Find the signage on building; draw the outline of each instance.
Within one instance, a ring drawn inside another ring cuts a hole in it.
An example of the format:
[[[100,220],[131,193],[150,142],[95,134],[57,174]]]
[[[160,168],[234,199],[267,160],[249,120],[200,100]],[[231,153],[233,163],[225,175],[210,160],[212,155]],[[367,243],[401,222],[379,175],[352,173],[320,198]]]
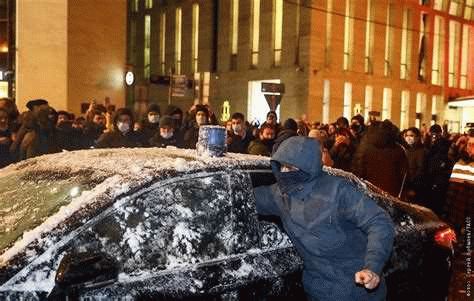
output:
[[[187,86],[187,79],[185,75],[173,75],[172,78],[171,95],[174,97],[184,97],[186,92]]]
[[[282,95],[280,94],[264,94],[266,100],[269,106],[271,111],[276,111],[276,110],[280,103],[282,98]]]
[[[261,92],[268,93],[283,93],[285,92],[285,88],[284,84],[280,83],[274,83],[262,82],[261,85]]]

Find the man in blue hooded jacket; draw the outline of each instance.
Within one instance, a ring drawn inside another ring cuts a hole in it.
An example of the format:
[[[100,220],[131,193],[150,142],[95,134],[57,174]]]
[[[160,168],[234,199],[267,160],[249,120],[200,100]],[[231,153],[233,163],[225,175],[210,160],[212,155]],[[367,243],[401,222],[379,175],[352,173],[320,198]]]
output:
[[[386,295],[386,287],[381,275],[383,267],[391,253],[394,236],[394,226],[387,213],[365,194],[344,178],[330,175],[322,170],[320,143],[314,139],[299,136],[286,139],[272,157],[271,166],[278,183],[270,186],[261,186],[255,189],[258,214],[279,216],[287,233],[304,262],[303,279],[304,288],[309,299],[322,301],[331,300],[339,301],[352,300],[384,300]]]

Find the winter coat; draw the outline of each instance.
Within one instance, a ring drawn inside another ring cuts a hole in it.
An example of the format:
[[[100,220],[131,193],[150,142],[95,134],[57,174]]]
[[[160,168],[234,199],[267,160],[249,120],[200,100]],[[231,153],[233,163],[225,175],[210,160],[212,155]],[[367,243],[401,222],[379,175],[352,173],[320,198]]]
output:
[[[175,136],[174,135],[170,138],[167,139],[162,137],[158,131],[149,141],[149,145],[153,147],[165,148],[168,146],[172,146],[179,147],[178,142]]]
[[[8,130],[4,131],[0,130],[0,138],[5,138],[3,142],[1,140],[0,143],[0,168],[2,168],[8,165],[13,162],[13,158],[11,154],[10,153],[10,147],[12,143],[11,135],[11,131],[7,129]]]
[[[114,148],[127,147],[131,148],[132,147],[138,147],[142,146],[141,142],[140,137],[136,132],[130,131],[123,135],[119,130],[114,130],[114,131],[103,133],[99,138],[96,143],[95,148]]]
[[[293,130],[289,129],[282,129],[278,134],[276,139],[275,139],[272,151],[272,154],[274,154],[277,150],[281,143],[287,139],[294,136],[297,136],[297,132]]]
[[[92,122],[87,122],[85,125],[83,138],[84,136],[83,147],[85,148],[89,148],[94,146],[101,135],[104,133],[105,127],[101,127],[96,124]]]
[[[193,126],[187,129],[184,134],[183,140],[183,144],[184,148],[192,149],[196,149],[196,143],[198,142],[199,134],[199,126],[194,122],[193,121]]]
[[[56,127],[56,131],[58,147],[63,150],[69,150],[67,151],[77,150],[83,148],[84,139],[82,131],[79,129],[73,128],[71,122],[66,122],[61,124]]]
[[[404,150],[387,131],[388,130],[381,127],[370,127],[367,133],[364,137],[354,156],[352,164],[352,172],[358,176],[370,182],[383,190],[396,197],[399,196],[408,167],[408,160]]]
[[[306,293],[312,299],[328,301],[377,300],[385,300],[386,290],[382,275],[382,270],[391,253],[394,236],[394,226],[388,214],[370,198],[347,180],[324,172],[322,168],[319,141],[305,137],[293,137],[283,142],[271,161],[273,172],[278,180],[283,175],[279,171],[279,164],[284,163],[292,165],[309,175],[308,180],[296,184],[290,189],[283,192],[279,182],[271,186],[260,186],[255,189],[256,209],[259,214],[279,216],[285,230],[304,262],[303,283]],[[366,268],[380,275],[381,281],[376,289],[369,291],[354,282],[355,273]]]
[[[159,135],[160,131],[159,123],[150,123],[148,120],[144,120],[142,123],[143,128],[139,131],[143,144],[147,146],[151,138],[155,136],[156,134]]]
[[[263,141],[257,138],[251,141],[248,147],[248,154],[266,156],[271,156],[271,154],[273,146],[273,140],[269,140]]]
[[[333,144],[329,152],[331,157],[334,162],[334,166],[332,167],[348,171],[350,171],[351,167],[351,163],[355,152],[355,148],[352,144],[352,141],[349,145],[342,143],[338,145]]]
[[[252,135],[250,131],[247,131],[245,136],[242,140],[242,137],[233,133],[228,133],[231,139],[231,143],[227,145],[227,150],[228,152],[241,153],[248,153],[248,147],[252,139]]]
[[[408,167],[407,180],[412,183],[420,182],[422,178],[424,165],[425,150],[422,145],[408,146],[408,144],[405,148],[406,153],[408,162]]]

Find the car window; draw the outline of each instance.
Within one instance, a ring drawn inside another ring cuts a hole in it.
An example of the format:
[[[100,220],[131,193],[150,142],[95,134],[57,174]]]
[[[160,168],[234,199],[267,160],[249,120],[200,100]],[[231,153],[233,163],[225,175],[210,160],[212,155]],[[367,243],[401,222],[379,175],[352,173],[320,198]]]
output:
[[[2,250],[18,239],[24,232],[32,229],[39,225],[47,218],[57,212],[63,206],[69,203],[76,197],[80,196],[82,192],[90,190],[105,180],[105,176],[96,175],[92,170],[84,170],[73,172],[65,169],[61,170],[34,170],[31,168],[23,168],[0,176],[0,250]]]
[[[99,222],[91,229],[92,233],[84,234],[83,239],[91,239],[97,242],[104,251],[120,260],[125,273],[137,273],[144,271],[167,269],[224,257],[228,255],[240,253],[254,247],[258,238],[256,234],[253,238],[251,233],[244,230],[249,227],[243,217],[248,218],[248,214],[242,213],[246,209],[233,203],[240,197],[231,194],[228,175],[220,173],[177,181],[166,184],[162,187],[152,188],[120,206],[111,214]]]

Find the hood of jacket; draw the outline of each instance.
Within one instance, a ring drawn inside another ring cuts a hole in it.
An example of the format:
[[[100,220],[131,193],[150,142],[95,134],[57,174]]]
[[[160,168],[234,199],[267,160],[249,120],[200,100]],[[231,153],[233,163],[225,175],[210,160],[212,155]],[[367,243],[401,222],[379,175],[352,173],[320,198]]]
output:
[[[310,176],[310,181],[322,174],[322,157],[320,143],[315,139],[302,136],[293,136],[282,142],[278,149],[274,154],[271,159],[272,170],[276,174],[280,173],[280,168],[281,164],[293,165]]]

